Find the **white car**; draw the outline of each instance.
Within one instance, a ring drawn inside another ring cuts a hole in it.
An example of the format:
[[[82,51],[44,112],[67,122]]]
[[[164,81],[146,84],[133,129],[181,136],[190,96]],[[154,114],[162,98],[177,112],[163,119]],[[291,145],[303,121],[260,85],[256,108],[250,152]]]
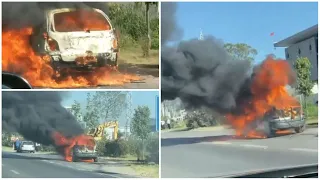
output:
[[[18,149],[17,148],[17,152],[24,152],[35,153],[35,146],[33,142],[31,141],[22,141]]]
[[[33,27],[33,33],[30,40],[32,46],[36,54],[42,56],[44,61],[49,60],[54,70],[60,74],[65,69],[72,69],[78,71],[91,71],[97,67],[112,66],[117,66],[118,49],[116,32],[115,31],[108,16],[101,10],[92,8],[86,9],[60,8],[62,9],[54,9],[46,10],[44,16],[45,22],[37,27]]]

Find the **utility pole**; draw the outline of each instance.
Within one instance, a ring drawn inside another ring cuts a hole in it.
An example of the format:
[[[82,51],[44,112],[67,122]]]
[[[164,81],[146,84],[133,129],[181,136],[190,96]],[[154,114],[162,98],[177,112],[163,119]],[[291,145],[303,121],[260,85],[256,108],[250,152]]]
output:
[[[203,34],[202,29],[200,29],[200,33],[199,40],[204,40],[204,38]]]
[[[129,130],[130,124],[130,120],[132,117],[132,97],[131,92],[128,92],[127,95],[127,101],[128,105],[126,109],[126,119],[125,132],[125,136],[127,139]]]

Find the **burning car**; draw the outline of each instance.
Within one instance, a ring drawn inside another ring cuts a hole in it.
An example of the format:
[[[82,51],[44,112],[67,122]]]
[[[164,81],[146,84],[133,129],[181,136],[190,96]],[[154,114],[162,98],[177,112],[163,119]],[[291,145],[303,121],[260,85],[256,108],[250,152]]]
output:
[[[267,113],[266,113],[264,117],[255,121],[251,124],[250,124],[246,130],[249,132],[253,129],[259,132],[263,132],[264,135],[268,138],[274,137],[275,136],[277,131],[282,130],[289,130],[294,129],[296,133],[299,133],[304,131],[305,129],[306,123],[302,109],[300,106],[294,106],[286,108],[282,109],[278,109],[274,108]]]
[[[44,61],[50,61],[51,65],[55,71],[59,73],[64,72],[65,69],[72,69],[78,71],[92,70],[97,67],[113,66],[117,66],[118,49],[117,42],[117,38],[115,30],[112,26],[110,19],[103,11],[94,8],[86,9],[60,8],[62,9],[48,9],[44,11],[45,22],[37,27],[34,27],[30,40],[33,49],[36,54],[41,56]]]
[[[75,147],[74,145],[71,151],[72,161],[75,162],[81,160],[93,160],[94,162],[98,162],[98,155],[96,151],[96,147],[95,142],[91,142],[93,143],[85,144],[80,144],[76,143]],[[94,141],[93,139],[92,141]]]

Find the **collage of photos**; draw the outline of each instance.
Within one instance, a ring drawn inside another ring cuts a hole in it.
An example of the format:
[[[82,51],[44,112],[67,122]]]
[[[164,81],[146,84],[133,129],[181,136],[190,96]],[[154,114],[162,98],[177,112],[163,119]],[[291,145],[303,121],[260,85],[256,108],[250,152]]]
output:
[[[2,109],[2,163],[1,178],[10,178],[198,178],[318,178],[318,2],[197,2],[129,1],[50,2],[2,2]]]

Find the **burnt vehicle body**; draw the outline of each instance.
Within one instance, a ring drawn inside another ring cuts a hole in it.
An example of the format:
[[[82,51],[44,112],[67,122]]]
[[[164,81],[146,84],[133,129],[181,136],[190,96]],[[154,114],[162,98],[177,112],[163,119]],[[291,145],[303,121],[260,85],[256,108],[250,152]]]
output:
[[[116,31],[113,28],[110,20],[106,14],[101,10],[92,8],[87,9],[60,8],[62,9],[49,9],[44,11],[45,22],[39,26],[33,28],[33,32],[30,39],[30,42],[35,53],[41,56],[43,60],[50,61],[51,65],[56,72],[62,72],[66,69],[70,69],[78,71],[91,71],[97,67],[113,66],[117,66],[117,62],[118,52]],[[89,28],[83,27],[89,22],[94,24],[96,19],[102,24],[99,28],[98,26]],[[83,13],[85,13],[85,18]]]
[[[290,107],[283,109],[278,109],[274,108],[265,114],[262,118],[258,119],[248,126],[248,131],[254,129],[258,131],[262,132],[269,138],[273,137],[276,135],[276,131],[281,130],[289,130],[294,129],[295,133],[300,133],[304,131],[306,126],[306,123],[302,107],[298,106],[292,106],[294,107]]]
[[[89,145],[80,145],[76,144],[72,149],[71,153],[72,157],[72,161],[75,162],[83,160],[93,160],[94,162],[98,162],[98,155],[96,151],[96,145],[93,146]]]

